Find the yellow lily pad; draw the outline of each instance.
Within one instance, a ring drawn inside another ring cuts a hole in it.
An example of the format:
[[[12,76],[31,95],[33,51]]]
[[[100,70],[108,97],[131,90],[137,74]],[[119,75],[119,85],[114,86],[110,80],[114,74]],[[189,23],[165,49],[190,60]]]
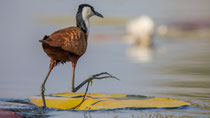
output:
[[[87,93],[86,95],[87,97],[98,98],[114,98],[125,97],[128,95],[124,94],[105,94],[91,93]],[[54,93],[50,95],[54,96],[69,97],[80,97],[84,95],[84,93],[71,93],[67,92],[65,93]]]
[[[130,99],[124,94],[102,94],[88,93],[84,101],[82,101],[84,93],[55,93],[57,94],[52,94],[52,96],[47,96],[45,97],[46,101],[46,106],[50,108],[63,109],[85,110],[92,110],[107,109],[111,109],[130,108],[172,108],[190,105],[190,103],[183,101],[179,100],[175,100],[171,98],[164,98],[158,97],[143,99]],[[30,102],[35,105],[38,106],[43,106],[42,100],[40,96],[30,97]],[[80,106],[79,104],[82,102]]]

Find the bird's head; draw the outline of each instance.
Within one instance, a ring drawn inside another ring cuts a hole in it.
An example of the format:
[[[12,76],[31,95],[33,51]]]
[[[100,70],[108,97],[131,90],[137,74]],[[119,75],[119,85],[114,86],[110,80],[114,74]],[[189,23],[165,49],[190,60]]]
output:
[[[91,5],[87,4],[83,4],[79,5],[79,6],[77,14],[81,14],[83,18],[83,19],[90,18],[90,17],[95,15],[99,17],[103,18],[103,15],[94,10],[94,9]]]
[[[87,4],[81,4],[81,6],[80,4],[76,15],[77,27],[81,28],[88,36],[90,24],[89,23],[89,18],[95,15],[96,16],[103,18],[103,15],[94,10],[94,9],[91,5]]]

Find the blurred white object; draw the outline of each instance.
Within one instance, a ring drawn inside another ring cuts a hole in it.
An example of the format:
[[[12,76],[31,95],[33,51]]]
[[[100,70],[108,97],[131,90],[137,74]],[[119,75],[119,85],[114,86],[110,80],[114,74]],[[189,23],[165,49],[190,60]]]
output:
[[[141,46],[133,46],[129,48],[128,48],[127,52],[128,58],[129,56],[131,60],[137,63],[148,63],[152,61],[153,59],[153,49],[149,47]]]
[[[128,34],[127,41],[133,44],[137,45],[141,45],[150,46],[152,44],[152,40],[154,33],[155,25],[153,20],[149,16],[143,15],[138,18],[131,21],[126,25],[126,30]]]
[[[169,30],[167,25],[162,25],[160,26],[159,26],[157,30],[160,35],[166,35],[168,33],[168,29]]]

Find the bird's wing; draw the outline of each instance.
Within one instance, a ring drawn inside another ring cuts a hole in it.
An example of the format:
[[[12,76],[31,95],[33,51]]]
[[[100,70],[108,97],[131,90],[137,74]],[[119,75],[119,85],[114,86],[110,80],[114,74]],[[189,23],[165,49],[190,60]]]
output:
[[[87,39],[84,32],[81,29],[77,27],[67,27],[69,28],[62,29],[55,32],[51,34],[47,40],[45,42],[49,45],[53,47],[60,47],[64,50],[77,55],[80,56],[81,56],[85,53],[87,46]]]

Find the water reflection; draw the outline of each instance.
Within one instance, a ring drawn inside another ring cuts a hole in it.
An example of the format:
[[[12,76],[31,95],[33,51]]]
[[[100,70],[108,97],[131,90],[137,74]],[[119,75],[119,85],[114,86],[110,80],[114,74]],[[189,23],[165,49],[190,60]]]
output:
[[[130,46],[132,47],[128,48],[126,53],[128,57],[130,57],[131,60],[138,63],[148,63],[152,61],[154,57],[153,53],[153,49],[152,47],[140,46],[134,45],[136,46]]]

